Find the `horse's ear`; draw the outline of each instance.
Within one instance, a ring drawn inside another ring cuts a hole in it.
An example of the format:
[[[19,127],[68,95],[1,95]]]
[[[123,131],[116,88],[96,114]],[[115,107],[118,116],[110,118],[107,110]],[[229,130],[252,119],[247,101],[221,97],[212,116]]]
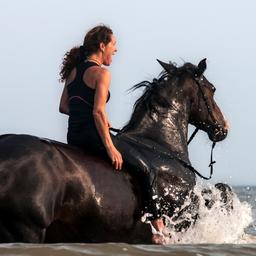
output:
[[[158,63],[162,66],[167,73],[171,73],[176,70],[176,68],[173,64],[169,63],[170,64],[161,61],[158,59],[157,58]]]
[[[204,58],[204,59],[200,61],[197,67],[197,70],[195,76],[198,77],[199,77],[203,74],[207,67],[206,60],[206,58]]]

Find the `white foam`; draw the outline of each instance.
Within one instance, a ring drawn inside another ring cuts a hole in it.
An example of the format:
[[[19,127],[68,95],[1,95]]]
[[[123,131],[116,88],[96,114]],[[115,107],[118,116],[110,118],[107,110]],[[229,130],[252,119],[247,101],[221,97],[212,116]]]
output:
[[[225,208],[221,207],[224,205],[217,199],[220,198],[220,191],[212,185],[208,184],[206,185],[196,185],[195,189],[194,191],[199,198],[200,203],[199,210],[199,218],[194,225],[193,225],[185,232],[174,232],[172,227],[174,223],[167,217],[168,223],[164,231],[166,243],[169,244],[184,244],[207,243],[221,244],[224,243],[251,243],[254,238],[245,234],[245,229],[253,222],[251,206],[246,202],[241,202],[235,193],[233,197],[233,210],[229,212]],[[212,195],[216,200],[216,202],[210,210],[205,206],[205,202],[201,194],[203,188],[212,189]],[[191,215],[185,216],[190,219]],[[171,237],[167,236],[170,232]],[[157,231],[153,230],[154,234]],[[190,203],[189,201],[185,203]]]

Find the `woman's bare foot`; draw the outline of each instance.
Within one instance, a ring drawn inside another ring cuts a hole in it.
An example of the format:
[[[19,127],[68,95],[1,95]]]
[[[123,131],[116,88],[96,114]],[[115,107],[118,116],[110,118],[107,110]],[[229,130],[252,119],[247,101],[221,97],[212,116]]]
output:
[[[159,218],[161,219],[156,219],[151,222],[153,226],[158,233],[157,234],[153,234],[152,237],[152,242],[155,244],[165,244],[165,240],[163,235],[162,234],[163,231],[165,226],[164,227],[163,219]]]
[[[153,244],[164,245],[166,243],[165,240],[164,236],[161,234],[153,234],[152,237],[152,242]]]

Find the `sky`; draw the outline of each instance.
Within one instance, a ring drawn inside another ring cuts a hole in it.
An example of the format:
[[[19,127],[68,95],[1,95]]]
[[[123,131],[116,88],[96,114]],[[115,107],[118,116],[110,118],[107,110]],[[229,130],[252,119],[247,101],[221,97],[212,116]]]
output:
[[[120,128],[129,120],[134,103],[142,92],[126,93],[131,86],[144,80],[151,80],[161,72],[161,66],[156,62],[157,58],[166,62],[171,61],[183,66],[184,61],[196,64],[203,58],[207,58],[208,67],[205,73],[206,78],[217,87],[215,98],[222,111],[230,123],[231,127],[227,139],[217,144],[214,154],[216,162],[212,182],[225,182],[232,185],[256,185],[255,145],[256,139],[255,131],[256,127],[255,114],[256,103],[255,99],[256,85],[255,80],[256,64],[256,36],[255,32],[256,22],[256,0],[193,0],[160,0],[156,1],[144,0],[135,0],[123,1],[117,0],[99,1],[77,0],[70,1],[64,0],[21,0],[0,0],[0,73],[1,77],[0,90],[0,134],[10,133],[29,134],[66,142],[67,123],[68,117],[58,112],[59,101],[63,87],[58,76],[63,55],[74,46],[81,45],[86,32],[94,26],[103,23],[111,27],[117,39],[118,52],[114,57],[110,70],[112,74],[111,91],[111,99],[107,107],[107,113],[113,127]],[[206,134],[201,131],[191,144],[189,151],[191,163],[202,173],[207,175],[211,144]]]

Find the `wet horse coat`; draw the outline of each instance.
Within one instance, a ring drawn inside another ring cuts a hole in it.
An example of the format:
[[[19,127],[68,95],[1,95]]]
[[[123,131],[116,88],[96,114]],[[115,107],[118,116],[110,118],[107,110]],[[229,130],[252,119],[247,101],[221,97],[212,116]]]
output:
[[[64,144],[27,135],[2,135],[0,139],[0,242],[117,242],[146,243],[151,241],[151,230],[149,225],[140,222],[142,204],[140,186],[132,170],[127,170],[128,166],[121,172],[116,172],[108,161],[75,148]],[[186,197],[192,190],[195,183],[195,174],[183,166],[173,158],[169,157],[171,153],[189,163],[187,144],[187,131],[189,122],[206,131],[212,140],[217,141],[224,139],[227,133],[224,127],[224,119],[218,107],[213,99],[214,88],[202,74],[206,67],[204,60],[197,66],[187,63],[182,67],[178,68],[170,64],[161,63],[166,71],[161,77],[151,83],[145,82],[137,85],[146,87],[144,94],[136,103],[132,118],[116,137],[115,143],[125,157],[128,163],[138,167],[151,175],[155,181],[160,199],[160,204],[164,212],[172,216],[176,208],[182,205]],[[207,103],[213,111],[210,117],[202,95],[207,99]],[[200,79],[200,85],[196,84],[195,79]]]

